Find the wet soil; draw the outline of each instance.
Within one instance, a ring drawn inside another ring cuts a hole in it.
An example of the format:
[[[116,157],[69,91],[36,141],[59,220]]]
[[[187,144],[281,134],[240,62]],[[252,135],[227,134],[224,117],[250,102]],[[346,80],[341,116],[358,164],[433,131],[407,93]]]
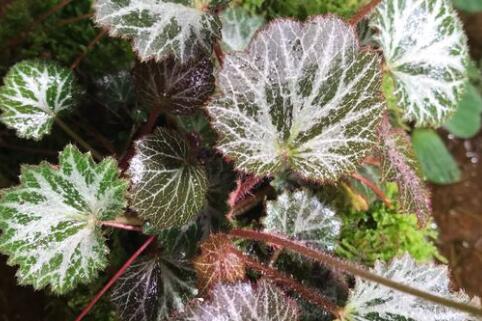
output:
[[[470,140],[450,139],[446,132],[440,132],[444,137],[449,149],[456,159],[463,172],[462,182],[447,186],[432,186],[434,218],[440,229],[440,248],[444,256],[448,258],[456,284],[462,287],[472,294],[482,296],[482,133]]]

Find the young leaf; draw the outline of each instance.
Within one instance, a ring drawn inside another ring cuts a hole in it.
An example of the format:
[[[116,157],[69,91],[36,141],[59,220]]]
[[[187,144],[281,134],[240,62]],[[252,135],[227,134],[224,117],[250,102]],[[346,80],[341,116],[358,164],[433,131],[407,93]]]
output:
[[[154,133],[142,139],[136,143],[136,153],[131,162],[129,169],[129,173],[131,177],[133,198],[132,207],[138,211],[139,216],[147,220],[159,229],[183,225],[189,222],[203,207],[208,186],[206,170],[190,154],[188,143],[183,136],[173,131],[159,127]]]
[[[286,191],[278,197],[276,201],[269,201],[267,205],[267,216],[264,221],[266,231],[277,233],[293,238],[322,249],[333,250],[336,246],[341,226],[341,222],[335,215],[334,211],[324,204],[319,201],[316,197],[306,190],[302,190],[291,193]]]
[[[98,101],[110,110],[114,112],[118,111],[122,107],[126,107],[135,101],[135,97],[132,78],[129,72],[124,70],[119,72],[111,74],[107,74],[96,80],[95,84],[97,88],[96,97]]]
[[[422,299],[357,277],[355,287],[351,292],[345,311],[345,320],[370,321],[375,319],[388,320],[440,321],[465,321],[471,319],[469,315]],[[383,263],[377,262],[372,272],[403,284],[450,299],[467,303],[471,300],[463,292],[451,293],[449,287],[450,280],[447,267],[431,264],[418,264],[407,254],[402,257],[394,260],[387,266]]]
[[[269,321],[297,321],[299,312],[295,302],[287,298],[278,288],[264,280],[260,280],[255,286],[249,283],[240,283],[236,285],[224,285],[220,284],[215,287],[211,294],[211,300],[205,303],[198,303],[189,309],[185,316],[179,320],[188,321],[205,321],[209,320],[224,321],[244,320]]]
[[[221,24],[218,18],[212,12],[214,8],[210,8],[209,4],[218,5],[213,1],[200,1],[196,0],[180,1],[154,0],[99,0],[95,2],[96,16],[96,21],[100,26],[109,28],[111,35],[133,39],[133,46],[142,62],[152,59],[159,61],[171,54],[183,63],[199,55],[200,52],[208,55],[211,53],[213,40],[221,37]]]
[[[286,168],[290,168],[302,177],[319,181],[335,180],[342,174],[354,170],[357,163],[369,151],[375,140],[377,127],[383,106],[379,92],[381,79],[379,61],[376,55],[367,51],[360,51],[353,27],[334,17],[316,17],[304,23],[287,20],[277,20],[257,35],[246,52],[235,52],[227,55],[218,78],[221,92],[210,103],[207,110],[220,137],[218,148],[229,158],[233,159],[237,168],[260,176],[280,173]]]
[[[382,180],[387,180],[394,181],[398,184],[400,200],[400,205],[403,212],[416,214],[419,222],[426,222],[431,214],[431,206],[430,193],[422,180],[422,174],[417,161],[415,153],[411,144],[410,137],[401,129],[393,129],[388,120],[383,121],[380,130],[380,136],[381,142],[379,148],[381,162]]]
[[[64,293],[72,289],[79,283],[87,283],[93,280],[99,271],[106,267],[108,250],[98,223],[103,220],[113,219],[120,213],[125,205],[125,194],[128,183],[119,178],[119,173],[115,160],[107,159],[98,164],[94,163],[90,154],[82,154],[75,146],[69,145],[59,154],[60,164],[56,168],[44,162],[38,166],[24,166],[20,177],[21,185],[5,191],[0,202],[0,227],[3,231],[0,240],[0,251],[9,256],[9,265],[20,265],[17,274],[20,284],[32,284],[37,290],[49,285],[55,293]]]
[[[404,111],[406,120],[415,121],[417,126],[441,126],[455,110],[463,92],[466,75],[466,65],[468,61],[468,51],[462,25],[449,0],[383,0],[377,8],[371,19],[371,26],[380,32],[374,37],[383,50],[386,66],[396,83],[395,94],[399,100],[399,105]]]
[[[252,16],[246,9],[239,7],[233,7],[235,8],[230,8],[224,11],[221,16],[221,20],[223,25],[222,30],[222,34],[223,42],[227,50],[234,51],[244,50],[257,30],[264,24],[264,19],[260,16]]]
[[[196,223],[182,228],[173,228],[162,230],[157,236],[158,244],[160,248],[160,254],[153,256],[138,259],[116,283],[111,296],[113,302],[117,308],[122,320],[134,321],[169,320],[172,313],[183,311],[187,301],[197,294],[195,283],[195,274],[189,262],[196,253],[197,249],[197,244],[203,234]]]
[[[203,58],[189,61],[188,63],[182,64],[172,58],[168,58],[159,63],[152,62],[138,64],[134,71],[135,78],[139,96],[147,106],[161,108],[177,114],[184,114],[192,112],[201,107],[214,91],[214,87],[213,65],[210,58]]]
[[[0,119],[6,126],[15,129],[18,137],[39,140],[45,135],[50,133],[54,119],[60,112],[70,110],[76,106],[80,91],[74,80],[71,70],[62,67],[52,62],[36,60],[27,60],[16,64],[9,71],[4,79],[4,86],[0,88],[0,108],[3,112]]]

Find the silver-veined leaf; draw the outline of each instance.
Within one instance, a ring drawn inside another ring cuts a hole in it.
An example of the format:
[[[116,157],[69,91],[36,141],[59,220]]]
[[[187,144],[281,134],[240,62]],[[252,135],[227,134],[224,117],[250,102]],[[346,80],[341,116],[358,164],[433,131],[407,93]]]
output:
[[[136,153],[131,161],[129,169],[132,185],[132,207],[138,212],[139,216],[145,219],[159,229],[184,225],[193,219],[203,207],[208,186],[206,170],[202,165],[198,164],[190,152],[189,144],[183,136],[171,130],[159,128],[153,134],[139,140],[136,144]]]
[[[95,80],[95,84],[97,88],[96,95],[96,99],[103,105],[113,112],[117,112],[121,108],[126,108],[135,102],[135,96],[132,76],[128,71],[122,70],[122,71],[115,73],[103,75],[103,76]]]
[[[60,155],[60,163],[57,168],[45,162],[37,166],[24,166],[20,177],[21,185],[5,191],[0,202],[0,227],[3,231],[0,240],[0,251],[9,256],[9,265],[20,265],[17,274],[20,284],[32,284],[37,290],[49,285],[55,293],[64,293],[74,288],[77,284],[92,281],[100,270],[106,267],[108,250],[100,226],[100,221],[113,219],[122,212],[125,202],[125,193],[127,189],[127,182],[119,178],[119,172],[115,160],[107,159],[98,164],[94,163],[90,154],[83,154],[76,148],[69,144]]]
[[[317,197],[306,190],[300,190],[292,193],[287,191],[278,196],[277,201],[269,201],[267,205],[267,215],[264,221],[266,231],[281,234],[298,240],[321,249],[332,250],[335,248],[340,231],[341,225],[341,221],[335,216],[335,212],[326,205],[320,202]]]
[[[246,320],[267,321],[294,321],[298,320],[299,311],[296,303],[288,298],[276,287],[267,281],[261,280],[255,285],[248,283],[241,283],[234,285],[225,285],[219,284],[212,290],[209,301],[195,305],[189,308],[185,316],[178,320],[189,321],[206,321],[210,320],[223,321],[242,321]]]
[[[289,168],[304,178],[321,181],[336,180],[342,174],[354,170],[359,160],[365,156],[374,143],[383,105],[380,95],[381,74],[378,57],[370,52],[360,50],[355,32],[351,26],[334,17],[316,17],[304,23],[288,20],[278,20],[257,34],[246,52],[234,52],[227,55],[218,78],[221,93],[215,96],[207,108],[214,127],[220,135],[218,147],[227,157],[233,160],[237,169],[261,176],[279,173]]]
[[[159,63],[153,62],[138,64],[134,71],[138,95],[145,105],[151,108],[159,108],[177,114],[185,114],[190,113],[203,106],[206,101],[214,91],[214,87],[213,65],[210,58],[201,58],[182,64],[171,58],[168,58]]]
[[[257,30],[264,24],[264,19],[260,16],[252,16],[249,11],[241,7],[234,7],[226,10],[221,14],[222,28],[222,34],[223,42],[227,50],[244,50]]]
[[[27,60],[16,64],[9,71],[4,79],[4,85],[0,89],[0,108],[2,112],[0,119],[6,126],[14,129],[19,137],[39,140],[45,135],[50,133],[54,119],[60,112],[72,110],[78,102],[80,90],[75,82],[72,70],[59,66],[52,62],[37,60]]]
[[[431,203],[430,194],[422,179],[422,174],[409,136],[401,129],[393,129],[387,119],[383,121],[380,130],[380,144],[378,148],[380,153],[382,180],[384,181],[391,180],[397,183],[399,190],[399,196],[401,209],[405,212],[416,214],[419,222],[426,223],[431,214]]]
[[[462,321],[471,320],[470,316],[460,311],[426,301],[418,297],[403,293],[373,282],[356,277],[356,286],[351,292],[345,311],[345,319],[356,321],[389,320],[440,321]],[[469,297],[462,292],[452,293],[449,286],[450,280],[447,267],[443,265],[437,266],[432,263],[426,264],[418,264],[407,254],[400,258],[397,258],[387,265],[378,261],[372,271],[377,274],[388,278],[392,280],[448,299],[469,303]]]
[[[185,62],[199,55],[200,52],[211,54],[213,39],[221,38],[221,23],[218,17],[214,15],[210,6],[211,1],[205,0],[186,0],[180,1],[158,0],[96,0],[95,5],[95,20],[101,26],[109,28],[110,34],[114,36],[121,36],[133,40],[133,47],[142,61],[153,59],[159,61],[172,54],[179,60]]]
[[[112,293],[111,298],[117,309],[122,321],[156,321],[170,320],[170,316],[174,313],[179,313],[183,311],[188,300],[197,294],[194,270],[189,262],[189,258],[195,254],[196,244],[200,237],[200,231],[195,224],[184,229],[174,228],[165,230],[158,236],[158,242],[161,248],[161,254],[149,257],[144,257],[137,260],[117,281]]]
[[[415,121],[417,126],[441,126],[455,110],[463,92],[466,76],[466,67],[468,60],[468,51],[462,25],[449,0],[383,0],[376,9],[371,19],[371,26],[380,32],[374,37],[383,50],[387,70],[392,76],[395,82],[395,94],[399,101],[398,105],[404,110],[404,115],[407,120]]]

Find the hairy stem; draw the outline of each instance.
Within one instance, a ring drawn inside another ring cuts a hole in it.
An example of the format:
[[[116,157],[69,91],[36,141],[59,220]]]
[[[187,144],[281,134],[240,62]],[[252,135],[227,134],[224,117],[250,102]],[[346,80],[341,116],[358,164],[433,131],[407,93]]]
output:
[[[88,45],[86,49],[78,56],[71,66],[72,70],[76,69],[80,64],[82,61],[95,46],[107,33],[107,29],[102,29],[96,36]]]
[[[268,186],[256,192],[251,196],[240,201],[234,206],[230,209],[226,216],[231,222],[235,217],[236,217],[245,213],[256,206],[260,203],[265,199],[267,194],[272,190],[272,186]]]
[[[155,240],[155,236],[150,236],[141,246],[124,264],[108,282],[95,296],[89,303],[82,311],[74,321],[81,321],[90,311],[98,301],[115,283],[120,277],[146,248]]]
[[[141,232],[143,231],[142,227],[139,226],[122,223],[121,223],[114,221],[103,221],[99,223],[102,226],[112,227],[114,228],[126,230],[131,231]]]
[[[221,45],[219,41],[216,41],[214,44],[214,52],[217,59],[220,65],[222,66],[224,62],[224,58],[225,54],[223,50],[222,49]]]
[[[371,13],[374,8],[382,1],[380,0],[371,0],[369,3],[358,10],[358,11],[351,19],[350,17],[349,23],[356,26],[359,22],[363,20],[367,15]]]
[[[353,173],[352,175],[351,173],[351,177],[366,186],[370,189],[377,195],[379,199],[383,201],[387,207],[391,207],[392,205],[391,201],[388,198],[382,190],[374,183],[368,179],[361,175],[357,173]]]
[[[243,260],[247,267],[260,272],[274,282],[280,284],[289,288],[311,303],[321,307],[332,314],[337,318],[340,316],[338,311],[342,310],[328,298],[322,295],[315,290],[301,284],[292,278],[270,267],[264,265],[246,255],[245,255],[240,252],[235,253]]]
[[[274,235],[252,230],[244,229],[235,229],[230,232],[232,236],[256,241],[260,241],[273,244],[290,250],[296,253],[303,255],[328,266],[334,269],[338,269],[365,279],[385,286],[404,293],[418,297],[431,302],[472,314],[476,316],[482,316],[482,309],[463,303],[454,301],[423,291],[411,287],[391,280],[373,273],[361,267],[347,261],[334,257],[329,254],[312,249],[298,242]]]
[[[103,156],[99,153],[88,143],[72,130],[71,130],[69,126],[62,121],[59,117],[55,117],[54,119],[57,125],[73,139],[86,150],[91,152],[92,156],[97,160],[99,161],[103,159]]]

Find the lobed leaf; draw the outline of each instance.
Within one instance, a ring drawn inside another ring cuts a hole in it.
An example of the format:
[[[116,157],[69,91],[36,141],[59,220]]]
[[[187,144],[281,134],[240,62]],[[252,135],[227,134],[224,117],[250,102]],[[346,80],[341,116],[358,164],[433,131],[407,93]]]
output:
[[[198,302],[196,305],[190,307],[185,315],[178,320],[191,321],[205,321],[209,320],[224,321],[239,321],[243,320],[270,321],[297,321],[299,312],[295,302],[286,298],[284,294],[276,287],[267,281],[261,280],[255,285],[248,283],[241,283],[234,285],[224,285],[220,284],[215,287],[212,292],[210,301],[203,303]]]
[[[298,240],[321,249],[334,250],[336,246],[341,227],[341,221],[335,216],[335,212],[327,206],[319,201],[316,197],[306,190],[300,190],[292,193],[287,191],[277,197],[277,201],[269,201],[267,204],[267,215],[264,220],[265,230],[269,232],[278,233]]]
[[[158,128],[152,135],[147,136],[136,143],[136,153],[131,161],[129,169],[132,185],[132,206],[138,213],[140,217],[146,220],[159,229],[184,225],[190,221],[203,207],[208,186],[207,176],[205,168],[196,161],[190,154],[188,143],[184,137],[174,131],[162,128]]]
[[[95,19],[100,26],[109,28],[110,34],[114,36],[121,36],[133,40],[133,46],[139,57],[143,61],[154,59],[160,61],[171,54],[183,63],[203,53],[210,55],[213,40],[221,37],[221,24],[218,17],[213,14],[213,9],[219,5],[219,1],[199,0],[185,0],[181,1],[159,0],[97,0],[95,4]]]
[[[355,32],[351,26],[334,17],[316,17],[304,23],[287,20],[277,20],[257,34],[246,52],[234,52],[227,55],[218,77],[220,90],[207,107],[213,125],[220,135],[218,147],[227,157],[233,160],[237,169],[260,176],[277,174],[289,168],[304,178],[323,181],[335,180],[344,173],[354,170],[359,160],[363,158],[373,145],[383,105],[380,93],[381,74],[376,54],[359,50]]]
[[[45,135],[50,133],[54,119],[59,113],[73,109],[78,102],[80,91],[74,80],[74,76],[70,69],[64,68],[52,62],[37,60],[27,60],[16,64],[9,71],[4,79],[4,85],[0,89],[0,108],[3,112],[0,119],[7,127],[14,129],[19,137],[39,140]]]
[[[168,58],[160,63],[152,62],[138,64],[134,71],[138,95],[146,105],[152,108],[161,108],[176,114],[185,114],[190,113],[203,106],[214,90],[214,86],[213,65],[210,58],[202,58],[189,61],[188,63],[182,64],[172,58]]]
[[[37,290],[49,285],[55,293],[64,293],[74,288],[77,284],[90,282],[97,276],[98,272],[107,266],[108,249],[98,222],[112,219],[121,213],[125,204],[125,193],[127,189],[127,182],[119,178],[119,172],[115,160],[107,159],[98,164],[94,163],[90,154],[82,154],[76,147],[69,145],[59,154],[60,164],[56,168],[44,162],[38,166],[23,166],[20,178],[21,185],[5,191],[0,201],[0,228],[4,231],[0,237],[0,252],[10,256],[8,263],[12,265],[20,265],[17,274],[20,284],[32,284]]]
[[[234,7],[226,10],[221,14],[222,28],[222,36],[223,42],[227,50],[232,51],[237,51],[244,50],[248,45],[255,33],[264,23],[263,17],[251,15],[249,11],[241,7]]]
[[[399,191],[400,205],[403,212],[416,214],[419,222],[426,223],[431,214],[431,204],[430,193],[426,187],[422,179],[422,173],[419,167],[418,162],[409,137],[402,129],[393,129],[387,119],[383,121],[380,130],[380,136],[381,142],[378,149],[380,154],[381,163],[382,181],[391,180],[397,183]]]
[[[351,292],[345,312],[349,314],[343,319],[358,321],[370,321],[375,319],[386,320],[442,321],[464,321],[473,319],[468,315],[462,312],[426,301],[418,297],[403,293],[373,282],[356,277],[356,286]],[[453,300],[470,303],[469,297],[462,292],[451,293],[449,285],[450,281],[447,266],[437,266],[433,264],[418,264],[407,254],[402,257],[395,259],[388,265],[378,262],[374,266],[373,272],[397,282],[440,296]]]
[[[416,126],[441,126],[455,110],[463,92],[466,76],[466,67],[468,60],[468,50],[462,25],[449,0],[383,0],[376,9],[369,24],[379,32],[374,38],[383,50],[387,70],[392,76],[395,81],[395,94],[399,101],[399,105],[404,111],[405,119],[416,122]]]

